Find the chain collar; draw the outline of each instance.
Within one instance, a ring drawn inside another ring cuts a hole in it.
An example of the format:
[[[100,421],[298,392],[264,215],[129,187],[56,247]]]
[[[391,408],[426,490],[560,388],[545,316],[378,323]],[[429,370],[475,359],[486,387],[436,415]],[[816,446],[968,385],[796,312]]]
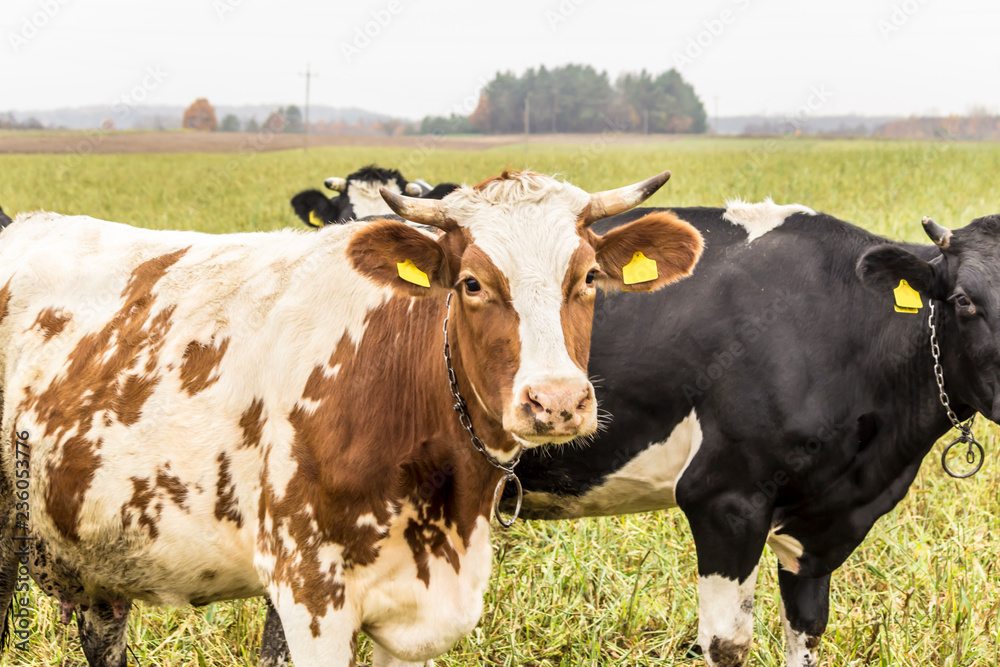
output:
[[[951,406],[949,398],[945,390],[943,370],[940,360],[940,351],[935,324],[936,304],[932,301],[930,305],[930,314],[928,320],[931,333],[931,350],[934,361],[934,372],[939,391],[939,399],[955,429],[960,431],[961,435],[950,443],[943,451],[941,459],[942,466],[948,475],[957,478],[967,478],[977,473],[982,467],[985,457],[985,452],[983,447],[976,439],[972,432],[976,413],[965,423],[961,422]],[[972,468],[964,473],[957,472],[950,468],[947,462],[947,457],[952,448],[961,444],[967,444],[965,459]]]
[[[453,409],[459,413],[460,422],[470,436],[471,443],[486,459],[491,465],[505,473],[496,486],[494,494],[494,513],[499,523],[508,528],[513,525],[517,518],[521,508],[523,496],[522,486],[514,471],[523,450],[519,450],[517,454],[507,463],[501,462],[488,452],[484,443],[476,434],[468,411],[466,402],[460,393],[456,375],[453,367],[448,334],[448,325],[450,317],[450,302],[453,294],[449,292],[446,302],[447,311],[443,326],[444,336],[444,356],[446,363],[451,392],[455,402]],[[500,512],[499,503],[506,485],[509,481],[513,481],[516,487],[517,495],[516,505],[512,516],[509,521],[504,519]]]

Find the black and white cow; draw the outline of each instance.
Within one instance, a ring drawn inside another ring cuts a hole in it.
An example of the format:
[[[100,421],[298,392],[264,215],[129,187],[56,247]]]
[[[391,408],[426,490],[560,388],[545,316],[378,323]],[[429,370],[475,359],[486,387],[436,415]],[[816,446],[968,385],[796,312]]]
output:
[[[328,189],[338,192],[337,196],[329,198],[319,190],[311,189],[299,193],[291,199],[291,204],[297,216],[310,226],[317,227],[372,216],[388,215],[392,212],[378,192],[383,187],[394,193],[429,199],[439,200],[459,187],[455,183],[443,183],[434,187],[422,180],[407,181],[398,170],[381,168],[371,164],[354,172],[346,178],[336,177],[327,178],[324,183]]]
[[[876,520],[903,499],[930,447],[952,427],[940,403],[930,348],[929,308],[934,304],[947,390],[957,415],[964,420],[978,411],[997,423],[1000,417],[1000,214],[979,219],[954,233],[925,218],[924,228],[936,245],[893,243],[845,222],[798,205],[779,206],[768,200],[760,204],[733,203],[727,208],[671,209],[702,232],[707,250],[692,278],[649,299],[630,294],[597,302],[589,374],[603,379],[596,393],[603,409],[613,416],[604,433],[586,449],[526,453],[517,470],[525,491],[523,517],[553,519],[619,514],[679,507],[689,520],[698,556],[700,623],[698,640],[709,665],[742,666],[750,650],[755,579],[765,543],[777,553],[788,666],[817,665],[817,646],[827,624],[830,576],[863,541]],[[919,292],[922,308],[916,313],[896,312],[893,293],[903,279]],[[595,226],[599,234],[651,212],[646,208],[610,218]]]

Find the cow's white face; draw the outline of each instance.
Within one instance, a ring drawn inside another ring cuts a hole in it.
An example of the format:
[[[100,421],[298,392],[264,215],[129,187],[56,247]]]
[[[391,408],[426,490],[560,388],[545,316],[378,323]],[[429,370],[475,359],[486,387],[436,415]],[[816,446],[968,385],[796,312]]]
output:
[[[668,213],[652,214],[600,237],[588,229],[592,208],[606,210],[603,203],[578,188],[532,172],[507,173],[473,187],[462,187],[440,202],[388,198],[402,217],[446,230],[437,240],[399,223],[387,221],[373,224],[355,236],[350,253],[357,270],[414,296],[453,289],[451,334],[457,368],[471,387],[463,387],[494,422],[525,446],[563,442],[593,433],[597,426],[597,409],[593,387],[586,376],[596,283],[628,289],[622,282],[622,268],[639,252],[657,264],[657,278],[635,286],[648,292],[688,274],[701,253],[701,238],[691,226]],[[409,260],[427,274],[431,289],[421,288],[399,279],[396,264]],[[646,184],[641,197],[626,198],[628,207],[616,199],[620,211],[638,204],[667,179],[665,174],[656,185]]]
[[[380,193],[380,188],[385,188],[396,194],[401,194],[398,183],[394,179],[385,182],[379,181],[371,181],[349,180],[346,186],[346,196],[350,205],[354,220],[370,216],[383,215],[391,215],[392,211]]]
[[[478,400],[505,429],[528,444],[562,442],[594,432],[598,422],[593,387],[585,375],[598,267],[593,246],[580,235],[579,215],[589,202],[589,195],[576,187],[533,175],[522,178],[492,180],[474,188],[463,189],[447,200],[446,214],[465,230],[468,241],[456,283],[459,291],[455,316],[463,362]]]

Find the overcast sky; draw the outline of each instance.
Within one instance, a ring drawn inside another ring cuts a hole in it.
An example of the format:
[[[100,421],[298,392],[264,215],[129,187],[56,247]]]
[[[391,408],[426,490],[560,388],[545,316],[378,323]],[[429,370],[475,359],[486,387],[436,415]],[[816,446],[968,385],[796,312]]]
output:
[[[354,106],[407,118],[470,111],[481,85],[499,70],[522,72],[529,67],[587,63],[614,76],[624,71],[679,69],[701,97],[710,115],[792,114],[808,104],[812,115],[846,114],[889,115],[966,113],[976,106],[1000,113],[1000,4],[993,0],[685,0],[494,0],[489,2],[433,0],[79,0],[0,0],[0,110],[23,110],[113,103],[125,97],[130,102],[185,104],[202,95],[215,104],[303,103],[306,63],[319,73],[312,86],[313,104]]]

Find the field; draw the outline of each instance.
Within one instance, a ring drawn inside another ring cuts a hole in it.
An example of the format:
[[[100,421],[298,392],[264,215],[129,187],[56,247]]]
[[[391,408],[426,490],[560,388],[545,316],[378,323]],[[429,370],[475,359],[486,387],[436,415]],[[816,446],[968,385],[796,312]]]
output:
[[[507,166],[556,173],[587,190],[614,188],[671,168],[673,179],[651,200],[651,206],[718,205],[732,197],[803,203],[895,238],[922,240],[920,218],[928,214],[946,226],[960,227],[976,216],[1000,211],[1000,145],[940,141],[920,143],[786,139],[692,139],[646,144],[596,137],[576,144],[536,143],[479,150],[451,150],[434,143],[403,146],[346,146],[284,151],[190,154],[85,154],[0,155],[0,204],[8,213],[38,209],[93,216],[158,229],[191,229],[213,232],[267,230],[298,224],[287,202],[293,193],[371,162],[399,167],[410,178],[477,182]],[[660,513],[560,522],[519,522],[509,531],[496,526],[494,573],[484,616],[473,635],[437,662],[441,665],[702,665],[701,659],[687,653],[697,634],[695,549],[682,513]],[[937,462],[941,444],[929,456],[907,498],[879,524],[833,579],[831,622],[820,652],[824,665],[996,665],[1000,660],[1000,578],[994,563],[1000,535],[998,429],[980,424],[978,431],[988,454],[985,469],[968,481],[947,478]],[[264,605],[257,599],[184,610],[143,609],[133,614],[129,635],[135,656],[141,665],[255,665]],[[74,626],[59,625],[57,604],[39,594],[31,652],[8,652],[8,664],[71,665],[83,660]],[[774,558],[767,550],[758,583],[752,665],[784,665]],[[74,145],[97,140],[79,135]]]

